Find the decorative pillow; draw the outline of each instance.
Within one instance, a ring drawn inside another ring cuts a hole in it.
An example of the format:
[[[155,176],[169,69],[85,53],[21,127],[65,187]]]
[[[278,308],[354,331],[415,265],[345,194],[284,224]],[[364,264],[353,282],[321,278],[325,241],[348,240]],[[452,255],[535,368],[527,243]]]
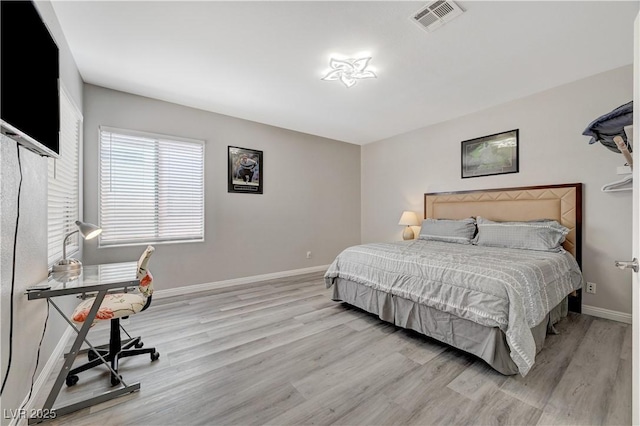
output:
[[[425,219],[422,224],[420,232],[418,237],[419,239],[467,244],[471,244],[476,230],[476,222],[474,218],[460,219],[462,220],[438,219]]]
[[[496,222],[478,216],[477,221],[478,233],[473,242],[475,244],[481,246],[487,246],[558,252],[563,251],[562,244],[570,230],[554,220],[546,219],[530,221],[516,222]]]

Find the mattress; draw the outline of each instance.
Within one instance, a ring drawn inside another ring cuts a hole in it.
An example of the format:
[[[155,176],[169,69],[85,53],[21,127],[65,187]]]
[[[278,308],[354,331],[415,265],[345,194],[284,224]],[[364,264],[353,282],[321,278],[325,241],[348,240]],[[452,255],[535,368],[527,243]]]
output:
[[[526,375],[535,362],[535,356],[543,341],[536,333],[546,329],[550,322],[550,314],[555,314],[570,293],[582,286],[582,274],[573,256],[566,252],[549,252],[486,247],[422,240],[403,241],[403,242],[366,244],[348,248],[338,255],[325,274],[325,283],[329,289],[342,279],[374,291],[366,298],[391,296],[390,303],[377,305],[383,308],[382,315],[370,307],[356,305],[402,327],[411,328],[472,353],[478,352],[455,341],[461,339],[461,330],[468,331],[466,326],[450,327],[451,332],[434,326],[435,322],[426,317],[413,317],[406,313],[417,306],[428,307],[429,316],[438,312],[446,313],[452,318],[466,320],[455,324],[474,324],[501,332],[495,335],[495,339],[503,339],[511,362],[501,362],[502,366],[512,363],[519,374]],[[334,287],[334,297],[352,304],[359,296],[345,300],[347,289],[340,283],[337,291]],[[514,374],[512,366],[508,368],[495,368],[505,374]],[[443,337],[443,333],[454,333],[449,337]],[[416,326],[415,321],[424,323]],[[480,355],[483,359],[492,357]]]

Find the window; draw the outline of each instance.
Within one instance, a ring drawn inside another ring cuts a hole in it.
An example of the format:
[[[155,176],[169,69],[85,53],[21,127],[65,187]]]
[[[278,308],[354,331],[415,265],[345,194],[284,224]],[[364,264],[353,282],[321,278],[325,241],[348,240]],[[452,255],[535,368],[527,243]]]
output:
[[[204,141],[199,141],[111,128],[100,127],[100,225],[103,229],[98,246],[135,245],[166,242],[195,242],[204,240]]]
[[[65,90],[61,87],[60,106],[60,154],[58,159],[48,159],[48,264],[51,265],[62,257],[62,246],[65,235],[77,229],[75,221],[79,219],[79,152],[82,118],[81,114],[70,99]],[[79,238],[77,234],[67,240],[66,251],[68,258],[79,250]]]

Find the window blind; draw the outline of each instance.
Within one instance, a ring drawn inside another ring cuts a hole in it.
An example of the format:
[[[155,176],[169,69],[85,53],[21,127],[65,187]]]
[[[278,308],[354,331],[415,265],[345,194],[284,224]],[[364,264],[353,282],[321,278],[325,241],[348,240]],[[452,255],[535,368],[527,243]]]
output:
[[[75,221],[79,219],[79,148],[82,117],[64,90],[60,90],[60,154],[58,159],[48,159],[48,264],[51,265],[62,257],[62,246],[65,235],[77,229]],[[79,238],[77,234],[67,240],[66,251],[68,258],[79,250]]]
[[[99,242],[100,246],[128,245],[167,242],[191,242],[204,240],[204,142],[123,130],[100,127],[100,225],[103,230]]]

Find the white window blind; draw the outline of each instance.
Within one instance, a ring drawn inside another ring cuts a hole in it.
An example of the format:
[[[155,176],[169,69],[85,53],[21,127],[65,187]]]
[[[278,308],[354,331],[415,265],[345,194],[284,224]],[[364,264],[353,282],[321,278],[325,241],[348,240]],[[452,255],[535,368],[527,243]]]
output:
[[[62,257],[62,246],[65,235],[77,229],[75,221],[79,219],[79,147],[82,118],[76,107],[70,100],[65,91],[61,89],[60,104],[60,120],[59,159],[48,159],[48,262],[50,266]],[[79,250],[79,238],[77,234],[68,239],[66,251],[68,258]]]
[[[192,242],[204,240],[204,142],[125,130],[100,127],[100,225],[103,230],[99,242],[100,246],[128,245],[167,242]]]

